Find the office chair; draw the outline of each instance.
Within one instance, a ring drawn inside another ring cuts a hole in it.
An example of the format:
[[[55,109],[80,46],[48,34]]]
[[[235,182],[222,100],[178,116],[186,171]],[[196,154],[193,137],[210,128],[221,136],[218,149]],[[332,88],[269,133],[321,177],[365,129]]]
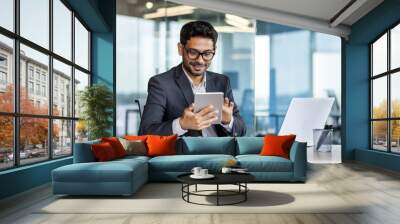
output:
[[[147,97],[140,97],[142,98],[135,99],[134,102],[137,103],[139,111],[140,118],[141,118],[143,113],[144,107],[146,103],[147,99]]]

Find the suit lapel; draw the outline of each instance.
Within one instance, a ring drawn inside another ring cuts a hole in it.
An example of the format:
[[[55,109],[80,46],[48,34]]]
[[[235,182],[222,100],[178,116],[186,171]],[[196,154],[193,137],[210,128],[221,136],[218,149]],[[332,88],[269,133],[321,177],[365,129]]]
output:
[[[213,79],[214,78],[212,74],[208,72],[207,71],[206,78],[206,92],[218,92],[217,88],[216,87],[215,83]]]
[[[194,102],[194,97],[191,86],[189,81],[185,75],[183,70],[182,68],[182,64],[180,64],[176,67],[175,68],[175,72],[174,77],[175,75],[175,80],[183,94],[186,100],[188,106]]]

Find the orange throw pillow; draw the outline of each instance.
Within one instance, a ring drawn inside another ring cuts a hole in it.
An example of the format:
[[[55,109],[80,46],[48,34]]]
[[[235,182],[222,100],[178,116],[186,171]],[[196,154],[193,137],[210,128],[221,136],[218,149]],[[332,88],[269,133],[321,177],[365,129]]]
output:
[[[261,150],[260,155],[265,156],[279,156],[288,159],[290,158],[290,149],[295,140],[296,136],[296,135],[277,136],[271,135],[268,135],[264,136],[264,142],[263,147]]]
[[[146,135],[136,136],[132,136],[127,135],[123,137],[125,138],[124,139],[132,141],[142,140],[140,141],[146,142],[146,140],[148,136]]]
[[[107,142],[103,142],[98,144],[93,144],[91,145],[91,149],[97,161],[103,162],[104,161],[108,161],[116,159],[117,157],[113,148],[111,144]]]
[[[114,137],[103,137],[101,140],[101,142],[106,142],[110,143],[114,151],[117,158],[125,157],[126,155],[126,151],[123,146],[120,142],[118,138]]]
[[[176,153],[176,145],[177,135],[167,136],[149,135],[146,141],[148,149],[148,156],[155,157],[153,156],[170,155],[175,155]]]

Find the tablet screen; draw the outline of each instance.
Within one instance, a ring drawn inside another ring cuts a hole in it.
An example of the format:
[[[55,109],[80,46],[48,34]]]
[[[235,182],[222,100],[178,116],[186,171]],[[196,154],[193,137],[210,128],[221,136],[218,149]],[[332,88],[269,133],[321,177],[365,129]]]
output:
[[[216,121],[211,124],[219,124],[221,123],[222,115],[222,109],[224,98],[224,93],[222,92],[207,92],[203,93],[195,93],[194,98],[194,112],[197,112],[206,107],[209,105],[213,105],[214,108],[219,111],[217,121]]]

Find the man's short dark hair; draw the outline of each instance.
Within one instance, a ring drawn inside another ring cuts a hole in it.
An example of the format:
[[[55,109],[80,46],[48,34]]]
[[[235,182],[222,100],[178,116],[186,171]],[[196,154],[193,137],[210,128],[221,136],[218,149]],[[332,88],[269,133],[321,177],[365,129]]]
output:
[[[203,21],[192,21],[194,22],[189,22],[184,25],[181,30],[180,35],[180,43],[184,45],[186,45],[187,41],[192,37],[203,37],[212,39],[215,48],[218,36],[218,34],[214,28],[210,23]]]

